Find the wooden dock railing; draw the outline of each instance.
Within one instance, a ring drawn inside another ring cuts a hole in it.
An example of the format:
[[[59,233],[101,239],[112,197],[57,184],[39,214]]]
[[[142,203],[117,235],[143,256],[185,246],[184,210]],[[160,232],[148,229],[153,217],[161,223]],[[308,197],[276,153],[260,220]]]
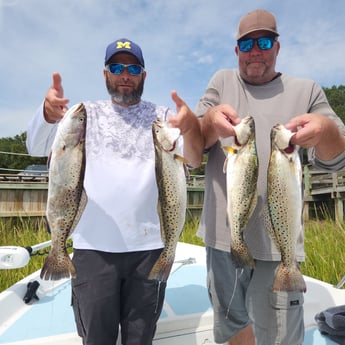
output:
[[[0,174],[0,217],[27,216],[41,216],[45,214],[48,186],[48,177],[41,176]],[[334,216],[337,221],[343,221],[344,217],[345,183],[345,170],[334,172],[329,172],[312,169],[305,165],[303,173],[304,220],[308,220],[313,206],[323,203],[334,205]],[[204,175],[191,175],[187,180],[187,219],[192,218],[199,217],[202,210],[204,198]]]
[[[39,176],[0,174],[0,217],[21,217],[42,216],[45,214],[48,186],[48,176]]]
[[[304,187],[304,219],[309,220],[310,203],[323,202],[331,202],[334,206],[334,212],[335,220],[342,222],[344,218],[345,181],[345,170],[342,170],[334,172],[330,172],[312,169],[305,165],[303,173]]]

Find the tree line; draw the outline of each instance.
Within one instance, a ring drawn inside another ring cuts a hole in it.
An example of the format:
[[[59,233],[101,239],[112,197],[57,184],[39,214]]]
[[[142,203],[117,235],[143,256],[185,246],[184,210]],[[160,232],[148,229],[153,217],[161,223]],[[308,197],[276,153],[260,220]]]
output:
[[[26,140],[26,131],[13,137],[0,138],[0,174],[15,173],[25,169],[26,166],[33,164],[47,164],[47,157],[32,157],[28,155],[25,142]],[[341,119],[345,124],[345,85],[341,85],[339,86],[333,86],[330,88],[323,88],[330,104],[334,111]],[[203,175],[203,168],[194,170],[193,173]]]
[[[0,138],[0,174],[6,174],[11,173],[16,174],[25,169],[28,165],[37,164],[43,165],[47,163],[47,157],[35,157],[29,156],[26,147],[26,132],[21,133],[21,134],[11,137]]]

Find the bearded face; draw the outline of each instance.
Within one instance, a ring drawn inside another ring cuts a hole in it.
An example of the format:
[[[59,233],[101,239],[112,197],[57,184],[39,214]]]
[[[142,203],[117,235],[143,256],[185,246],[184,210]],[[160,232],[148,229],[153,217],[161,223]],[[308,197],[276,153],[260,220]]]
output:
[[[142,74],[140,81],[136,83],[132,80],[125,80],[127,81],[115,79],[107,74],[106,77],[106,86],[109,93],[111,97],[113,102],[121,104],[130,105],[135,104],[139,102],[143,93],[144,85],[144,78]]]

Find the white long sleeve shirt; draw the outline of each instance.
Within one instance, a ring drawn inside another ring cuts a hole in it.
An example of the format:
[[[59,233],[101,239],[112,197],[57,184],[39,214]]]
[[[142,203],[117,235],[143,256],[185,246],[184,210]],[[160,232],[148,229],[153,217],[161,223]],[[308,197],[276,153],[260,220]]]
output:
[[[163,247],[157,211],[158,192],[155,177],[155,158],[151,125],[156,118],[166,119],[169,108],[157,106],[149,102],[143,101],[136,105],[123,107],[114,104],[110,101],[84,102],[87,113],[86,146],[86,165],[84,187],[89,200],[78,224],[73,233],[73,247],[79,249],[90,249],[108,252],[124,252],[156,249]],[[48,156],[58,125],[45,122],[43,114],[43,106],[41,106],[30,123],[27,132],[27,146],[29,154],[39,156]]]

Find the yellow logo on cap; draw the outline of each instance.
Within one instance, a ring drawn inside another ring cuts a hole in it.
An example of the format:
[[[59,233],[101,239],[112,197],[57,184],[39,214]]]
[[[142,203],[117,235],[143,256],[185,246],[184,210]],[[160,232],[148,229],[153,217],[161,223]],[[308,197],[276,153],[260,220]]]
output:
[[[124,42],[118,41],[117,44],[116,49],[123,49],[121,48],[131,49],[131,42],[128,41]]]

